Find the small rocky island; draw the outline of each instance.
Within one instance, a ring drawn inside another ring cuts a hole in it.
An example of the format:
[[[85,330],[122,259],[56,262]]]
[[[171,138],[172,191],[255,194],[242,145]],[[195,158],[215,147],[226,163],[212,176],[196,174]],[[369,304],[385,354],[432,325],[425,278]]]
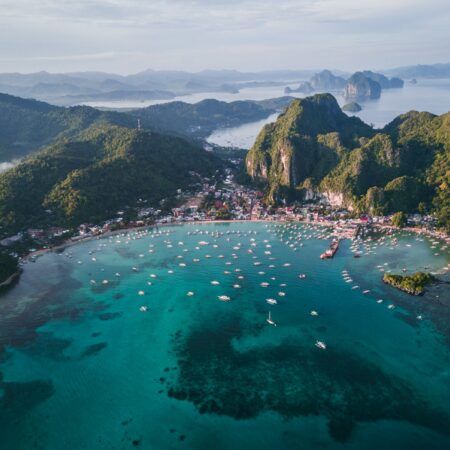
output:
[[[385,273],[383,277],[383,281],[388,284],[394,287],[411,295],[423,295],[425,291],[425,287],[434,283],[439,280],[435,277],[428,273],[421,272],[417,272],[412,275],[406,276],[396,275]]]
[[[362,110],[362,107],[356,102],[351,102],[346,104],[342,107],[343,112],[344,111],[349,112],[358,112]]]

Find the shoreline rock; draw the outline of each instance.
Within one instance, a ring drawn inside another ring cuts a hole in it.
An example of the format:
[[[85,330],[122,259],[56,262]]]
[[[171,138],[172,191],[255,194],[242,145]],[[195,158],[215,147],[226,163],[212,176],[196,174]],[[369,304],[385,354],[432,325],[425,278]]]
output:
[[[7,279],[0,283],[0,294],[4,291],[13,286],[19,279],[24,269],[20,268],[19,269],[7,278]]]

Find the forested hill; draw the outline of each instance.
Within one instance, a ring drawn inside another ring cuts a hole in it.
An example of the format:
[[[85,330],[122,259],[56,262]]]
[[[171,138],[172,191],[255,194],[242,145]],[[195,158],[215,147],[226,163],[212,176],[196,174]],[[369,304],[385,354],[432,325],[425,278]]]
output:
[[[276,112],[284,110],[294,98],[289,96],[259,101],[247,100],[243,101],[225,102],[212,99],[204,100],[194,104],[179,102],[173,102],[146,107],[129,112],[134,118],[139,118],[144,126],[151,129],[199,138],[205,138],[218,128],[231,127],[263,119]]]
[[[146,199],[149,205],[157,205],[162,198],[175,195],[177,188],[185,188],[200,181],[199,175],[210,176],[221,168],[221,162],[213,155],[180,138],[144,131],[109,125],[92,128],[72,139],[64,139],[29,157],[17,166],[0,175],[0,227],[5,231],[16,232],[25,228],[48,224],[75,225],[84,222],[94,223],[115,216],[117,210],[127,206],[135,206],[139,199]]]
[[[12,96],[0,93],[0,162],[20,158],[59,138],[73,136],[85,130],[95,124],[112,124],[130,127],[135,126],[136,120],[130,116],[113,112],[104,112],[85,106],[81,106],[66,108],[58,107],[42,102]]]
[[[247,156],[246,163],[249,175],[255,180],[261,181],[267,185],[269,201],[275,201],[283,197],[326,196],[333,204],[346,206],[360,211],[381,214],[398,211],[411,212],[433,211],[438,215],[441,225],[450,230],[450,113],[438,116],[428,113],[411,112],[401,115],[381,130],[374,130],[358,119],[348,117],[342,112],[333,96],[328,93],[294,101],[286,112],[280,116],[276,123],[265,126]]]
[[[137,128],[138,119],[144,129],[192,138],[206,138],[215,128],[233,126],[265,118],[275,111],[280,111],[286,107],[293,98],[287,97],[256,102],[252,101],[241,101],[229,103],[212,100],[206,100],[196,104],[189,104],[181,102],[173,102],[125,112],[102,111],[91,107],[79,106],[64,108],[33,100],[25,99],[0,93],[0,162],[21,158],[62,137],[73,137],[94,125],[116,125],[131,128]]]

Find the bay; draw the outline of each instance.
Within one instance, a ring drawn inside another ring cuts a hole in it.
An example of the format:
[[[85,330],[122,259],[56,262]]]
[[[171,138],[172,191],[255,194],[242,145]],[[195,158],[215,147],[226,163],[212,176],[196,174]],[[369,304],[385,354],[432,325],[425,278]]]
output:
[[[414,272],[427,265],[433,272],[442,272],[450,260],[447,246],[406,232],[387,237],[377,236],[358,244],[363,257],[353,258],[349,241],[343,241],[335,258],[324,262],[318,257],[329,244],[329,229],[297,224],[227,223],[171,227],[131,232],[78,244],[59,253],[48,253],[27,265],[19,284],[0,298],[0,429],[3,449],[117,448],[194,449],[276,448],[375,449],[439,449],[450,445],[449,338],[448,289],[422,297],[411,297],[381,283],[382,270]],[[277,327],[265,323],[269,310]],[[326,351],[315,347],[317,339],[326,343]],[[266,298],[276,298],[278,305],[267,305]],[[219,301],[221,294],[231,297],[229,302]]]

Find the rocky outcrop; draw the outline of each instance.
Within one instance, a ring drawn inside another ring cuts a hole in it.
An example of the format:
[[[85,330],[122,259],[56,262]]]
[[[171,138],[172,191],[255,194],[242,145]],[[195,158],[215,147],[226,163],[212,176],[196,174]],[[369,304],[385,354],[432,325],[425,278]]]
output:
[[[22,272],[22,270],[20,267],[19,269],[5,280],[4,281],[0,283],[0,293],[4,290],[5,290],[13,286],[19,279]]]
[[[342,110],[348,112],[358,112],[362,110],[362,107],[356,102],[351,102],[349,103],[348,103],[342,107]]]
[[[380,85],[382,89],[403,88],[404,82],[402,79],[395,77],[389,79],[389,78],[382,74],[369,71],[362,71],[361,73],[365,76],[371,79],[376,82]]]
[[[379,83],[373,80],[365,75],[361,72],[356,72],[348,81],[345,87],[343,95],[347,99],[363,100],[370,99],[376,99],[380,97],[381,93],[381,87]]]
[[[309,180],[310,185],[314,186],[338,163],[345,144],[352,146],[354,133],[365,135],[369,135],[373,130],[358,119],[349,117],[341,111],[334,97],[330,94],[319,94],[312,97],[294,100],[286,112],[279,117],[276,123],[267,125],[260,133],[254,145],[247,155],[246,162],[247,172],[253,179],[266,182],[272,187],[282,187],[290,189],[303,188],[304,180]],[[337,132],[343,130],[342,134]]]
[[[346,81],[344,78],[334,75],[331,71],[327,70],[323,70],[313,76],[310,80],[310,84],[315,91],[322,91],[339,90],[345,87]]]
[[[314,88],[312,86],[310,82],[305,82],[300,84],[298,88],[294,89],[287,87],[284,89],[285,94],[296,93],[300,93],[309,94],[313,92],[314,92]]]

